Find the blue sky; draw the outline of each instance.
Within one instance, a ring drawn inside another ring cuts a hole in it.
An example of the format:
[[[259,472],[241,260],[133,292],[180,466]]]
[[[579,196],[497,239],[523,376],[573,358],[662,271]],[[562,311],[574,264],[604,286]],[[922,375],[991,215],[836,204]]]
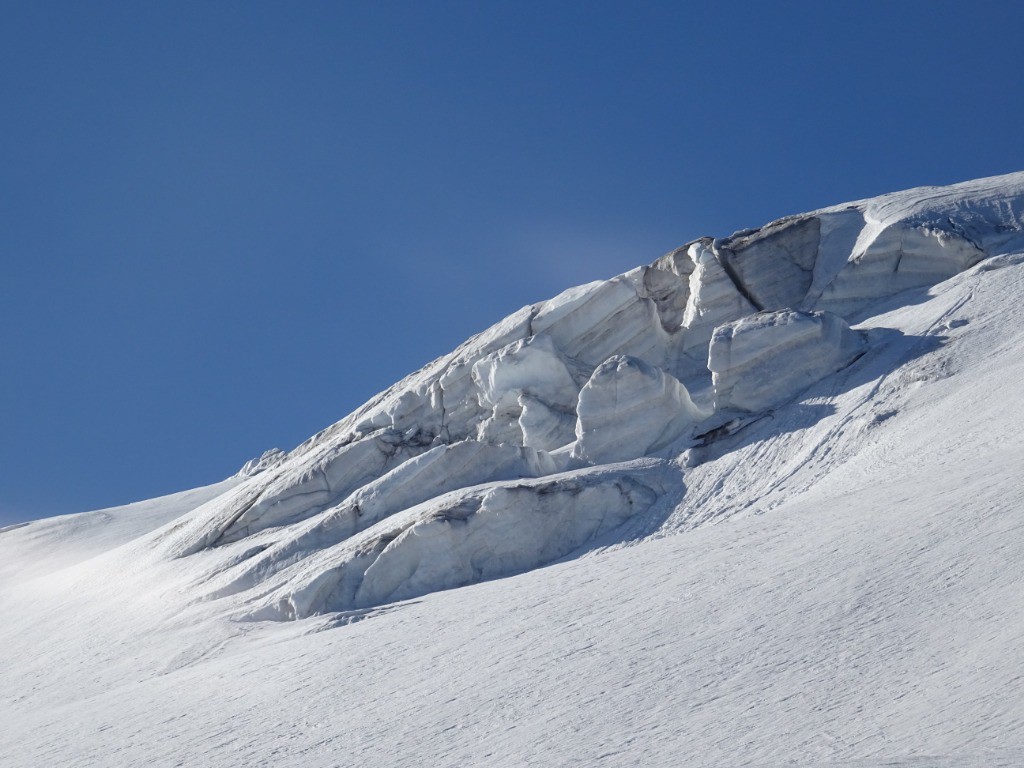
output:
[[[944,183],[1024,169],[1021,31],[1024,13],[1016,3],[891,2],[887,3],[579,3],[397,2],[5,3],[0,35],[0,210],[0,523],[109,506],[217,481],[269,447],[290,448],[380,390],[515,309],[581,282],[611,276],[703,234],[723,235],[782,215],[912,186]]]

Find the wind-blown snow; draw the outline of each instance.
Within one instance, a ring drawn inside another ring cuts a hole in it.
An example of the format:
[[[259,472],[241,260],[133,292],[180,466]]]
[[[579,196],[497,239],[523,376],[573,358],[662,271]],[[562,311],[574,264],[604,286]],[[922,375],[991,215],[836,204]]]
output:
[[[1024,415],[1016,385],[1024,375],[1024,173],[941,188],[923,188],[803,214],[722,239],[701,238],[630,272],[522,309],[286,454],[268,453],[222,486],[118,510],[42,521],[0,532],[0,642],[10,663],[0,666],[0,762],[7,764],[419,764],[902,765],[1017,765],[1024,761],[1024,708],[1019,669],[1024,638],[1022,486]]]

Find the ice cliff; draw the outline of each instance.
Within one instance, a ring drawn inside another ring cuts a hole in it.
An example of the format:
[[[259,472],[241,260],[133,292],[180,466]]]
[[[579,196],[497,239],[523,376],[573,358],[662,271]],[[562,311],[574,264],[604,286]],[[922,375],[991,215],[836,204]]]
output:
[[[525,307],[397,384],[287,454],[269,453],[246,466],[236,487],[157,533],[158,549],[167,559],[197,557],[214,549],[223,553],[202,587],[210,598],[242,594],[247,615],[280,620],[366,607],[530,570],[608,540],[632,520],[661,513],[686,495],[686,471],[700,458],[691,448],[707,446],[857,361],[873,341],[858,325],[879,304],[946,280],[981,261],[1024,246],[1024,173],[941,188],[922,188],[794,216],[723,238],[702,237],[619,276],[571,289],[548,301]]]

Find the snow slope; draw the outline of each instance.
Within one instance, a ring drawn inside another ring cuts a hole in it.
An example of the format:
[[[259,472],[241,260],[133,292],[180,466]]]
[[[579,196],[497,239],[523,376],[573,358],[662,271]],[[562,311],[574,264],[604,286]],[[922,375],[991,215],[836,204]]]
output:
[[[723,239],[703,238],[617,278],[576,288],[508,318],[285,455],[270,455],[224,485],[102,513],[54,519],[0,532],[0,642],[6,662],[0,666],[0,763],[15,765],[349,765],[490,764],[967,766],[1024,764],[1022,529],[1024,422],[1019,383],[1024,375],[1024,173],[941,188],[922,188],[796,216]]]
[[[133,504],[78,514],[57,516],[36,521],[0,527],[0,585],[8,586],[63,569],[114,548],[156,529],[220,495],[237,484],[240,478],[230,478],[216,484]]]

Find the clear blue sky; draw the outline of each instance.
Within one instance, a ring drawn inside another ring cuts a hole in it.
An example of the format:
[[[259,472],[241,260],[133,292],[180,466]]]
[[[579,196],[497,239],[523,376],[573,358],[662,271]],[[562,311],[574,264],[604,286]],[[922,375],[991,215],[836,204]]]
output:
[[[781,215],[911,186],[947,183],[1024,168],[1024,5],[1004,2],[886,2],[882,3],[325,2],[5,3],[0,36],[0,523],[114,505],[216,481],[268,447],[290,448],[391,383],[522,305],[652,259],[688,239],[760,224]]]

